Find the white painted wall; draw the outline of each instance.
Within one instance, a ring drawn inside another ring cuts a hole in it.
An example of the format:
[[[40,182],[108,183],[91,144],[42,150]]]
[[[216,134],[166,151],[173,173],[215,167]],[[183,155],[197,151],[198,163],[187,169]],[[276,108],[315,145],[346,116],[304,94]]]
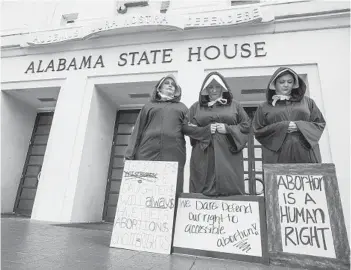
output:
[[[189,109],[192,104],[198,100],[200,88],[205,77],[204,72],[204,68],[195,63],[191,63],[193,64],[184,65],[182,69],[179,70],[178,75],[178,82],[182,89],[182,96],[181,100]],[[186,163],[184,169],[184,181],[183,190],[185,193],[189,193],[190,164],[190,160],[192,151],[192,147],[190,144],[190,140],[186,135]],[[191,76],[191,78],[188,77]]]
[[[13,212],[14,205],[26,156],[36,117],[36,110],[21,101],[16,99],[5,92],[1,90],[1,213],[6,213]]]
[[[94,222],[101,221],[102,217],[110,158],[116,114],[116,105],[114,104],[100,92],[94,89],[89,112],[88,122],[86,128],[85,137],[81,160],[79,170],[79,174],[74,198],[74,202],[71,220],[73,222]]]
[[[1,31],[1,35],[9,34],[15,32],[25,32],[29,29],[34,30],[48,27],[51,23],[57,4],[55,1],[12,1],[6,0],[1,2],[1,22],[0,27]]]
[[[344,33],[335,31],[328,39],[324,47],[320,52],[323,56],[324,60],[319,66],[319,74],[320,78],[325,111],[325,116],[328,128],[330,139],[330,145],[332,160],[336,167],[336,174],[338,181],[339,188],[344,214],[346,226],[350,243],[351,239],[350,230],[351,225],[350,206],[350,124],[351,121],[350,116],[350,29],[345,29]],[[340,42],[338,47],[333,44],[337,39]],[[329,42],[330,39],[336,40],[333,42]]]

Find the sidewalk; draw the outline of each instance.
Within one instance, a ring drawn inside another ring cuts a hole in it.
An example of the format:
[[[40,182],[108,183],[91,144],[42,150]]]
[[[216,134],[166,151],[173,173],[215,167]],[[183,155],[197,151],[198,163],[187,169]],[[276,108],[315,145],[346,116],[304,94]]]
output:
[[[35,269],[52,270],[50,269],[84,270],[95,269],[99,270],[116,269],[122,269],[127,270],[131,269],[176,270],[184,270],[231,269],[240,270],[253,269],[258,270],[262,269],[282,270],[287,268],[240,262],[234,261],[173,254],[171,255],[164,255],[113,248],[109,248],[112,226],[112,224],[96,224],[84,225],[78,228],[71,224],[67,225],[58,225],[35,221],[25,218],[10,216],[2,216],[1,221],[1,269],[19,270],[24,269],[28,270]]]

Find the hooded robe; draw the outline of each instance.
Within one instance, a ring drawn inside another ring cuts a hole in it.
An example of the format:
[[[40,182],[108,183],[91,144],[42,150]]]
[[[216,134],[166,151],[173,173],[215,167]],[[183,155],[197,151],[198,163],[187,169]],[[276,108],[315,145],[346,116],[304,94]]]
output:
[[[263,163],[321,163],[321,156],[318,142],[322,134],[326,124],[322,114],[312,98],[305,96],[306,88],[305,82],[292,69],[285,67],[281,67],[274,73],[269,82],[266,93],[266,101],[259,106],[255,114],[253,121],[253,126],[255,137],[263,145]],[[275,88],[275,82],[283,72],[288,72],[295,78],[290,100],[279,100],[273,103],[273,97],[276,93]],[[288,133],[289,121],[295,122],[298,128],[297,132]]]
[[[182,126],[188,110],[186,106],[180,102],[181,96],[181,89],[179,85],[176,86],[174,98],[166,101],[162,101],[158,91],[161,85],[167,77],[176,81],[173,76],[166,76],[158,82],[152,95],[150,102],[144,105],[139,114],[137,119],[124,157],[128,160],[174,161],[178,162],[177,193],[183,192],[183,178],[184,166],[186,158],[186,153],[185,140],[182,131]]]
[[[249,118],[240,104],[234,100],[230,89],[225,81],[223,76],[216,72],[213,72],[207,75],[202,85],[199,97],[199,101],[193,104],[190,109],[188,115],[188,120],[191,124],[184,126],[184,134],[189,136],[192,147],[192,153],[190,163],[190,192],[195,193],[201,193],[208,196],[233,195],[245,194],[244,181],[244,174],[242,150],[247,143],[250,124]],[[226,100],[226,105],[218,102],[209,108],[208,104],[210,100],[205,86],[209,84],[208,80],[214,75],[218,75],[216,77],[220,80],[220,84],[226,86],[222,93],[222,98]],[[217,132],[211,135],[210,126],[213,123],[224,123],[228,134],[221,134]]]

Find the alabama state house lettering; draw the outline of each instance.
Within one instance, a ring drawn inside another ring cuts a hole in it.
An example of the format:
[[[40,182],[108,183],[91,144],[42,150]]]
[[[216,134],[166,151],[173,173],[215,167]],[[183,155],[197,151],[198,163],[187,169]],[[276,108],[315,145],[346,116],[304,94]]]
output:
[[[268,55],[265,49],[266,44],[263,40],[259,42],[249,42],[228,44],[201,46],[188,47],[186,52],[183,55],[183,62],[195,62],[220,60],[229,61],[234,61],[237,59],[243,59],[265,57]],[[42,73],[67,71],[87,69],[98,69],[105,68],[106,66],[103,55],[95,56],[90,55],[86,56],[67,58],[62,57],[57,59],[43,60],[41,59],[30,62],[24,72],[26,74]],[[139,51],[123,51],[115,56],[117,58],[113,61],[117,67],[133,66],[151,65],[158,64],[169,64],[173,62],[173,54],[174,50],[171,48],[164,48],[160,49],[156,49]],[[109,55],[107,59],[111,58]]]
[[[48,62],[42,60],[38,60],[37,62],[33,61],[31,62],[24,73],[45,73],[49,71],[67,71],[81,69],[88,69],[92,68],[94,69],[98,67],[105,68],[102,55],[100,55],[96,59],[91,56],[84,56],[80,58],[73,57],[72,59],[60,58],[55,60],[53,59]]]

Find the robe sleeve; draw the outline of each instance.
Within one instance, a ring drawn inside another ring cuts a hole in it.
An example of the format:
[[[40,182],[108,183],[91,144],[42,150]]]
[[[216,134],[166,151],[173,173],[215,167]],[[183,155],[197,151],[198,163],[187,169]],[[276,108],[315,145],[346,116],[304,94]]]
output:
[[[135,154],[140,143],[141,137],[141,135],[144,129],[146,122],[146,118],[145,105],[141,110],[138,116],[133,130],[130,138],[128,144],[125,155],[125,159],[128,160],[134,160],[135,158]]]
[[[225,124],[226,129],[227,133],[226,135],[230,143],[230,151],[234,153],[240,152],[245,146],[248,141],[248,135],[250,131],[250,119],[245,111],[240,104],[237,104],[236,106],[238,113],[236,121],[238,123],[235,125],[231,125]]]
[[[315,103],[312,99],[307,100],[310,112],[310,117],[309,121],[295,121],[299,131],[307,142],[309,147],[312,148],[316,145],[317,145],[322,134],[324,130],[326,123],[322,114],[319,109]]]
[[[277,122],[272,124],[268,124],[261,106],[259,106],[255,114],[252,125],[253,127],[255,137],[262,145],[270,150],[277,152],[281,147],[286,137],[289,124],[290,121],[285,121]]]
[[[194,118],[195,112],[196,114],[197,105],[196,103],[192,105],[184,119],[182,130],[184,135],[186,135],[190,137],[190,142],[193,147],[196,143],[200,143],[201,150],[205,150],[209,145],[211,140],[211,136],[210,125],[205,126],[201,128]],[[190,122],[193,125],[189,125]]]

